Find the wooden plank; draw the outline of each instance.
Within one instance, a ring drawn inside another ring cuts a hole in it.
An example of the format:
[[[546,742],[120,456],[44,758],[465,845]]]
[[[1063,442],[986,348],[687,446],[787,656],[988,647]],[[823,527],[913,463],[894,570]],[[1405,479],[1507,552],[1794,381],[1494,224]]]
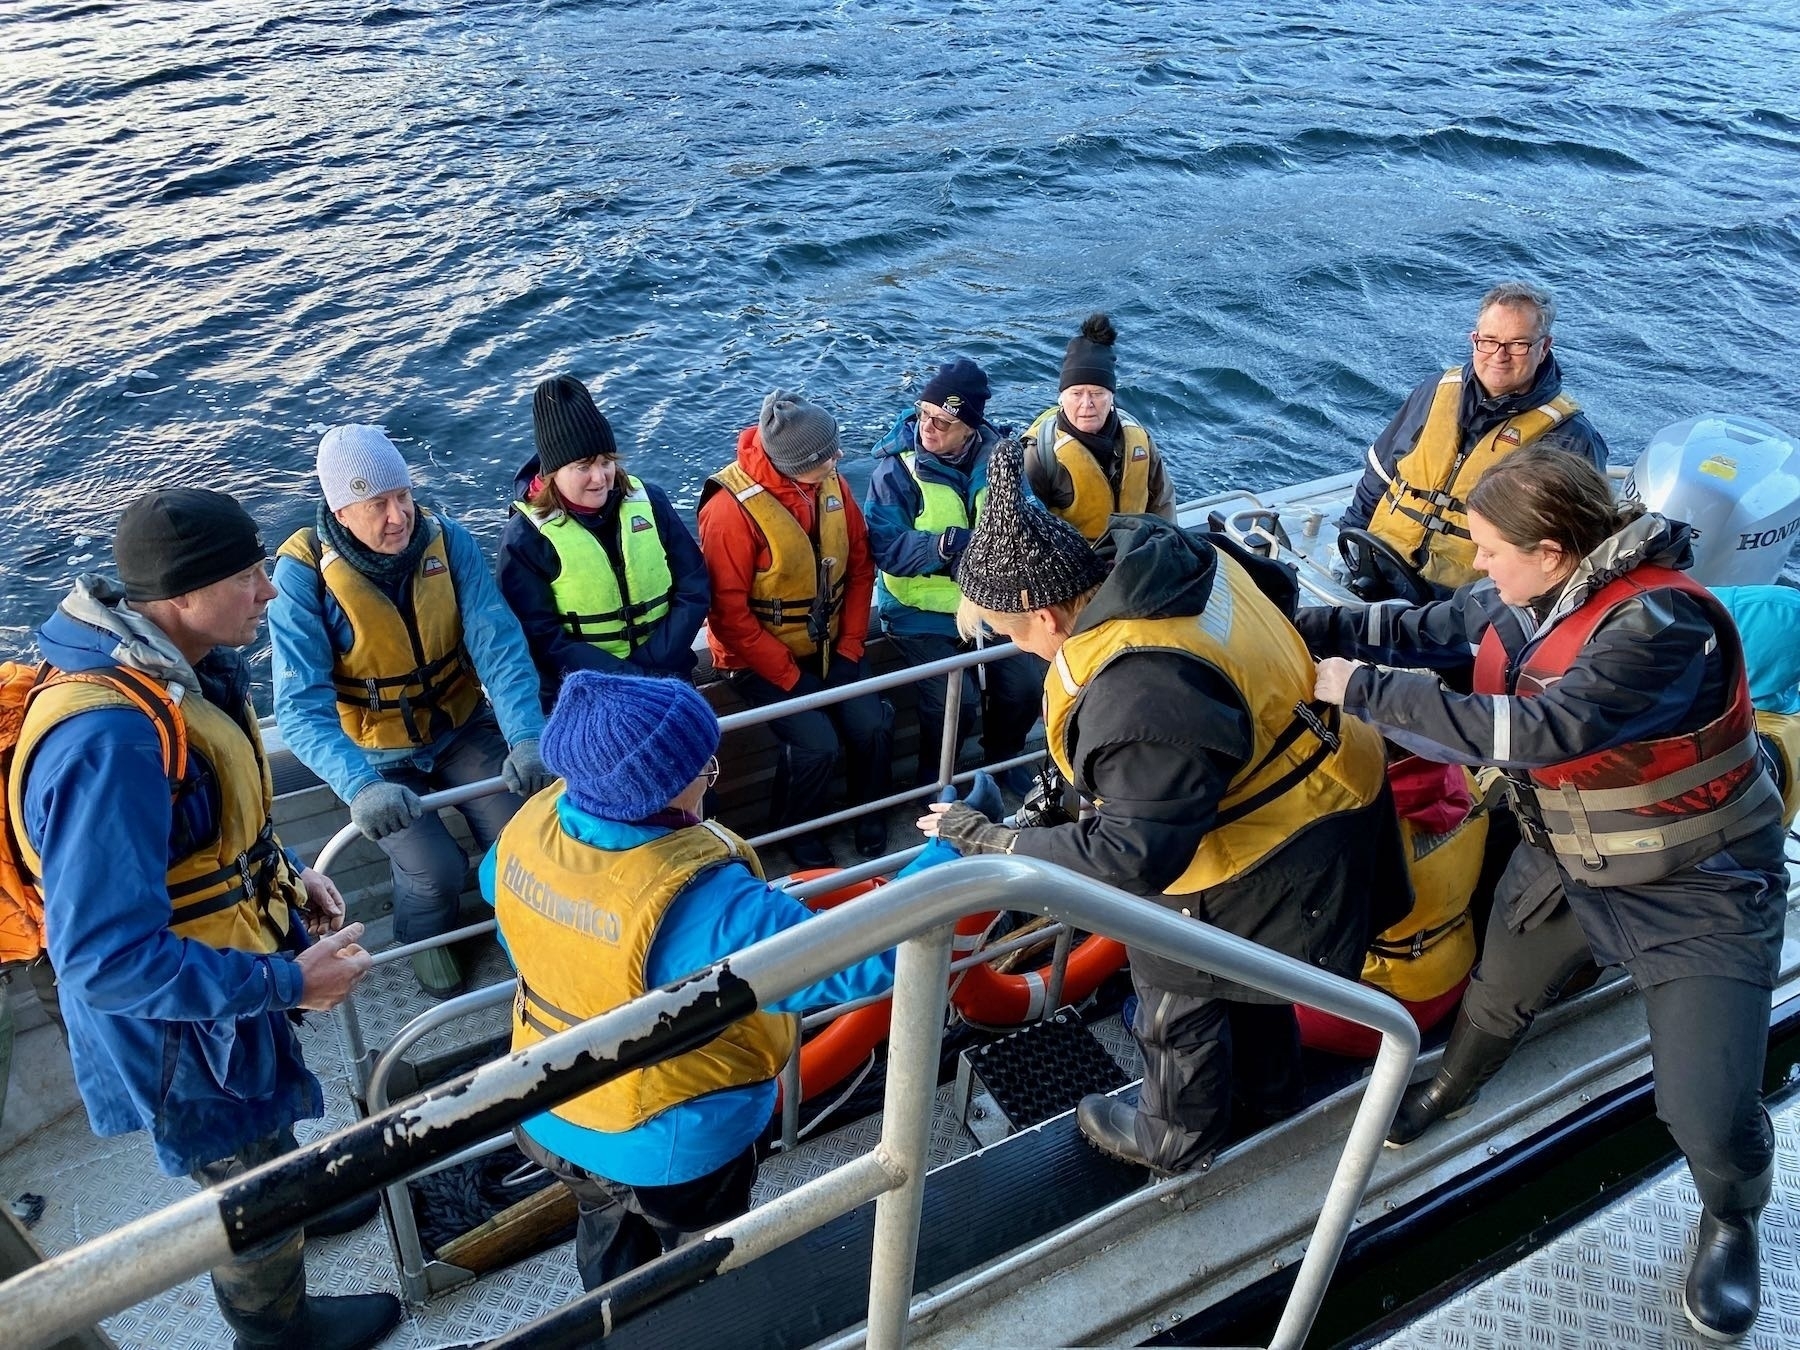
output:
[[[490,1220],[445,1244],[436,1252],[439,1259],[479,1275],[523,1258],[545,1245],[551,1236],[577,1219],[578,1205],[572,1192],[560,1182],[555,1182],[493,1216]]]

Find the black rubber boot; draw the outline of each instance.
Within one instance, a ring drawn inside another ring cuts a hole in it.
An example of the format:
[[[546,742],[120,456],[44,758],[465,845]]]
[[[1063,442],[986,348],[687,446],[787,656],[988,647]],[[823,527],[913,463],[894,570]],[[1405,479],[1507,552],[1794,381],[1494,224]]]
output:
[[[403,1307],[392,1294],[378,1293],[341,1296],[307,1296],[295,1322],[275,1337],[251,1336],[249,1326],[240,1326],[235,1344],[238,1350],[365,1350],[380,1343],[400,1321]]]
[[[1516,1038],[1495,1036],[1478,1028],[1461,1010],[1435,1076],[1426,1083],[1413,1086],[1406,1091],[1386,1140],[1387,1147],[1399,1148],[1415,1140],[1439,1120],[1460,1116],[1472,1106],[1480,1090],[1508,1059],[1516,1043]]]
[[[1720,1342],[1737,1342],[1750,1331],[1756,1321],[1760,1297],[1760,1267],[1757,1222],[1760,1210],[1724,1217],[1703,1209],[1698,1229],[1697,1250],[1685,1284],[1682,1306],[1690,1322],[1703,1337]]]
[[[1161,1175],[1169,1174],[1153,1167],[1144,1154],[1137,1138],[1135,1124],[1138,1110],[1131,1104],[1103,1094],[1088,1094],[1081,1099],[1077,1109],[1077,1124],[1081,1132],[1096,1149],[1109,1156],[1135,1166],[1147,1167]]]

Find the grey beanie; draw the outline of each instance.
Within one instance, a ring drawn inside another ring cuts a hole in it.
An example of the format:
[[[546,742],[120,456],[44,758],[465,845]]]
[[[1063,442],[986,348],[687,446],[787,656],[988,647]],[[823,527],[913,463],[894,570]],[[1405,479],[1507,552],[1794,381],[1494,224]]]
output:
[[[779,473],[793,477],[834,459],[840,454],[838,424],[831,414],[797,394],[778,388],[765,397],[761,406],[758,425],[762,446],[770,462]]]
[[[1079,531],[1034,502],[1025,501],[1021,488],[1023,457],[1018,441],[1009,438],[995,447],[989,463],[989,498],[956,569],[955,579],[964,596],[979,607],[997,613],[1015,614],[1065,603],[1089,591],[1107,577],[1108,569]]]
[[[395,490],[413,487],[411,475],[401,454],[381,428],[369,425],[348,424],[331,428],[321,440],[317,460],[317,471],[328,508],[334,512],[346,506]]]

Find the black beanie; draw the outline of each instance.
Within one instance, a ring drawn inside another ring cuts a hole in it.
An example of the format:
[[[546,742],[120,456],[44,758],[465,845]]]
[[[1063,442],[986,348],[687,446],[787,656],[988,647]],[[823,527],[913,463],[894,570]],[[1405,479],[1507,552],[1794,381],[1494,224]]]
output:
[[[921,392],[920,401],[937,405],[972,428],[979,429],[983,423],[985,408],[991,393],[989,380],[980,366],[968,358],[959,357],[940,367]]]
[[[112,542],[117,570],[129,601],[161,600],[193,592],[243,571],[268,557],[255,522],[234,498],[221,492],[192,488],[157,489],[134,500],[123,513]]]
[[[607,420],[598,410],[586,386],[571,375],[560,375],[541,382],[535,389],[533,401],[534,434],[541,474],[548,476],[570,463],[596,457],[615,459],[618,454],[615,438]]]
[[[1069,340],[1061,369],[1059,391],[1080,385],[1098,386],[1111,391],[1116,390],[1116,360],[1114,348],[1118,333],[1106,313],[1094,313],[1084,321],[1077,336]]]
[[[1105,579],[1108,570],[1079,531],[1035,502],[1025,501],[1020,487],[1024,459],[1018,441],[1009,439],[996,446],[989,463],[989,494],[969,543],[956,567],[955,578],[965,598],[984,609],[998,613],[1014,614],[1064,603],[1084,594]]]

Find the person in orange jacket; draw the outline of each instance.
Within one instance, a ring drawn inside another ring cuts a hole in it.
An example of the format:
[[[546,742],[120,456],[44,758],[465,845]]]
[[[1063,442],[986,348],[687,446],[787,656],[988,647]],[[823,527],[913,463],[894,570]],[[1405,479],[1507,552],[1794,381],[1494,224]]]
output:
[[[763,399],[758,422],[740,432],[735,462],[707,479],[698,515],[699,535],[712,589],[707,636],[714,666],[748,703],[760,707],[866,678],[864,644],[870,619],[875,570],[864,517],[835,468],[841,452],[836,418],[800,396],[778,388]],[[861,695],[821,710],[798,712],[769,724],[781,746],[771,814],[777,828],[817,816],[842,746],[849,746],[845,775],[852,805],[885,796],[890,780],[892,707],[878,695]],[[828,847],[816,831],[788,840],[789,853],[801,868],[835,864]],[[885,823],[875,815],[856,822],[855,847],[867,858],[885,851]]]

